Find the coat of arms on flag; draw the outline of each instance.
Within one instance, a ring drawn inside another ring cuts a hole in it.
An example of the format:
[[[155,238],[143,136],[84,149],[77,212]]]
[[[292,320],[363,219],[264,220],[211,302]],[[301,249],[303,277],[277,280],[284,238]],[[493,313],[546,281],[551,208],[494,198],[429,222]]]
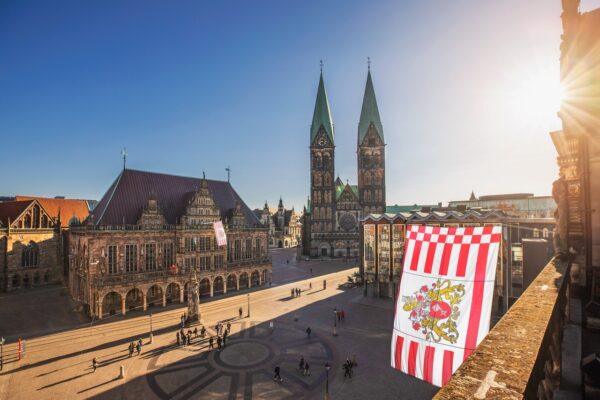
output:
[[[227,239],[225,231],[223,225],[221,221],[213,222],[213,226],[217,243],[218,246],[223,246],[227,245]]]
[[[394,368],[438,386],[442,387],[488,333],[497,261],[501,238],[501,226],[466,227],[462,228],[409,225],[407,229],[403,271],[396,308],[391,350],[391,363]]]

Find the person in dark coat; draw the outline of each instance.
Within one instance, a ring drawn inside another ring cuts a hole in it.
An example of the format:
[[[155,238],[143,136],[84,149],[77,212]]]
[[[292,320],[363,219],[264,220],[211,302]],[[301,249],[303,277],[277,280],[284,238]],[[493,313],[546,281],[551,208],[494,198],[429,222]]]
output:
[[[277,381],[281,382],[283,381],[280,375],[280,367],[277,365],[274,370],[274,380]]]
[[[134,344],[135,343],[131,342],[128,349],[129,351],[129,357],[132,357],[134,350]]]
[[[209,350],[214,350],[214,338],[211,336],[209,339]]]
[[[222,349],[222,340],[220,336],[217,336],[217,347],[218,351],[221,351]]]
[[[96,372],[96,370],[98,366],[98,362],[95,356],[92,361],[92,364],[93,372]]]
[[[242,317],[242,307],[239,307],[238,311],[239,315],[240,320]]]
[[[307,327],[306,332],[309,339],[311,338],[311,333],[312,331],[310,327]]]
[[[310,369],[308,361],[307,363],[306,361],[304,367],[304,371],[303,375],[306,376],[310,376]]]
[[[305,361],[303,356],[302,355],[299,363],[299,368],[302,373],[304,370]]]

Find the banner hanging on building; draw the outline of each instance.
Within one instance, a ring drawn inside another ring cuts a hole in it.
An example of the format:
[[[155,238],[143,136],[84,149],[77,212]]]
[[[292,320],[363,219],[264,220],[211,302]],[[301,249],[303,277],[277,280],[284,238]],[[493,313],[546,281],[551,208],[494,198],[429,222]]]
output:
[[[466,227],[462,228],[409,225],[407,229],[403,270],[398,297],[396,301],[394,327],[391,346],[391,365],[396,369],[440,387],[447,383],[452,375],[488,333],[498,255],[501,238],[501,226]]]
[[[225,231],[223,225],[221,221],[217,221],[219,222],[214,222],[213,225],[218,246],[223,246],[227,245],[227,240]]]

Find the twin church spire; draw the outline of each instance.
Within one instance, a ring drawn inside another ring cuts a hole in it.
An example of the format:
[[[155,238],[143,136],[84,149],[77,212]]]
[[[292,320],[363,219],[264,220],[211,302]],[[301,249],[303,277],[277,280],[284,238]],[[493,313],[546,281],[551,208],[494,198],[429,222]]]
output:
[[[382,142],[384,142],[384,135],[373,84],[370,69],[369,67],[358,128],[358,146],[362,144],[372,124],[375,129]],[[310,142],[312,146],[322,126],[333,145],[334,142],[334,127],[329,105],[327,94],[325,88],[322,69],[321,70],[311,128],[311,133]]]

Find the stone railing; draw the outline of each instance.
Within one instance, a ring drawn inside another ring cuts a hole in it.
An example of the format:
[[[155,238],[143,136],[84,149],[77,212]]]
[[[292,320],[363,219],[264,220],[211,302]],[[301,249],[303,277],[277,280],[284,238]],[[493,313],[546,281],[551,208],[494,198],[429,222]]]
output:
[[[263,264],[269,264],[271,263],[271,259],[267,257],[264,257],[260,259],[252,259],[233,261],[228,261],[227,264],[227,269],[246,268],[246,267],[259,266]]]
[[[446,399],[516,399],[553,398],[553,392],[558,388],[561,378],[561,345],[565,320],[568,315],[570,274],[568,263],[553,259],[544,269],[470,356],[455,373],[449,383],[440,390],[434,398],[439,400]]]
[[[95,277],[94,282],[95,286],[99,287],[113,285],[134,284],[165,279],[169,277],[175,277],[184,275],[182,271],[176,273],[166,270],[158,270],[156,271],[132,272],[127,273],[111,274]]]

